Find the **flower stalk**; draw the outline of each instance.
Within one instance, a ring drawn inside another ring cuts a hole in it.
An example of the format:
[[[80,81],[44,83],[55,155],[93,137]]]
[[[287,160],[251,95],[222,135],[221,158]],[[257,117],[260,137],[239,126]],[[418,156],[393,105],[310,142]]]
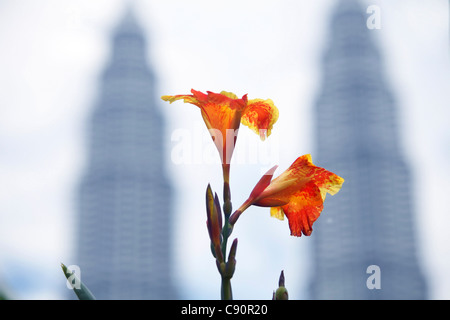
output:
[[[235,146],[240,125],[245,125],[257,134],[263,140],[271,134],[271,130],[278,119],[278,110],[271,99],[248,99],[246,94],[240,98],[230,92],[223,91],[219,93],[208,91],[204,93],[192,89],[190,94],[161,96],[162,100],[172,103],[179,100],[197,106],[221,158],[223,178],[223,204],[221,208],[217,195],[213,193],[209,184],[206,191],[207,225],[208,231],[211,242],[211,252],[215,259],[218,270],[221,276],[221,297],[224,301],[233,299],[231,284],[236,265],[237,239],[234,239],[227,256],[227,243],[236,223],[244,211],[251,206],[270,207],[270,215],[281,220],[286,216],[292,236],[311,235],[313,224],[321,214],[326,194],[334,195],[339,191],[345,179],[313,164],[310,155],[300,156],[284,173],[272,180],[276,166],[269,170],[258,182],[245,202],[232,214],[232,207],[230,181],[230,167],[231,159]],[[288,298],[287,291],[284,286],[284,272],[280,274],[279,288],[273,298],[284,300]]]
[[[207,222],[206,222],[211,243],[211,250],[213,255],[216,260],[216,264],[221,277],[221,298],[224,300],[232,300],[231,279],[235,270],[236,261],[237,239],[234,240],[230,249],[228,256],[228,260],[225,260],[228,240],[232,230],[228,221],[231,213],[231,204],[227,207],[225,203],[231,203],[230,197],[225,199],[224,209],[224,223],[222,226],[222,214],[217,194],[214,195],[209,184],[206,192]]]

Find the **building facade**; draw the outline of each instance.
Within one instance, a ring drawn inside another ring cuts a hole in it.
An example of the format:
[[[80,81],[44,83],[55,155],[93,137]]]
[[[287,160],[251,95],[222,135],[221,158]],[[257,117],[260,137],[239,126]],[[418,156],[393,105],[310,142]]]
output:
[[[399,133],[399,123],[396,102],[384,75],[382,58],[372,34],[377,30],[370,30],[366,24],[368,16],[364,7],[356,0],[338,1],[331,15],[329,41],[322,62],[322,77],[321,90],[317,99],[315,109],[316,130],[315,134],[317,150],[316,163],[343,177],[345,181],[337,197],[328,197],[321,219],[317,221],[312,236],[314,244],[314,273],[310,291],[312,299],[425,299],[427,290],[418,259],[416,247],[416,230],[412,193],[412,180],[409,167],[402,151]]]
[[[92,114],[89,131],[88,157],[86,171],[81,183],[78,203],[79,219],[77,263],[81,270],[82,280],[98,299],[175,299],[176,294],[171,277],[171,198],[172,192],[164,164],[164,122],[155,93],[155,78],[147,62],[146,38],[131,9],[129,9],[113,33],[110,61],[101,77],[99,97]]]

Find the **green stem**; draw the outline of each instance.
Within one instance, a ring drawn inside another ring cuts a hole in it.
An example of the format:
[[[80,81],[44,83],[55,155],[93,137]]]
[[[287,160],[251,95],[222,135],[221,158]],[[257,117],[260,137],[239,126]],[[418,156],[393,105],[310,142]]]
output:
[[[232,293],[231,282],[229,277],[226,277],[222,276],[221,295],[221,299],[224,300],[233,300]]]
[[[223,164],[223,171],[224,185],[223,194],[224,202],[223,206],[224,216],[224,224],[222,232],[223,239],[222,242],[222,256],[223,254],[225,264],[227,264],[226,258],[227,246],[228,239],[231,233],[232,229],[230,228],[229,219],[232,212],[231,195],[229,180],[229,176],[230,168],[229,164]],[[221,292],[221,296],[222,300],[232,300],[231,279],[230,275],[221,274],[222,278]]]
[[[229,164],[223,164],[223,175],[224,181],[223,194],[224,202],[223,206],[224,216],[224,224],[222,232],[223,239],[222,246],[222,251],[224,259],[226,258],[227,241],[232,231],[230,227],[229,220],[230,216],[232,212],[231,193],[229,179],[230,168]]]
[[[222,255],[226,263],[226,259],[227,255],[226,252],[227,248],[227,244],[228,238],[230,234],[229,229],[229,217],[225,216],[225,221],[224,226],[222,232],[223,239],[222,242]]]

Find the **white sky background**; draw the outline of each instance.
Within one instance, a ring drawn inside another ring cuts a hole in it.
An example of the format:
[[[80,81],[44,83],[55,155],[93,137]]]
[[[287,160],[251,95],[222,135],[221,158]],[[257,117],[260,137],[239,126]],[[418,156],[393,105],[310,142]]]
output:
[[[121,17],[124,0],[73,1],[43,0],[0,0],[0,288],[7,284],[14,297],[25,299],[61,298],[66,289],[60,263],[73,264],[74,198],[86,158],[85,126],[97,92],[97,80],[108,58],[111,30]],[[146,0],[136,2],[138,15],[149,35],[149,58],[158,79],[157,95],[189,93],[191,88],[203,91],[231,91],[240,96],[248,92],[250,98],[271,98],[280,109],[280,117],[269,139],[263,142],[245,127],[240,130],[231,179],[234,207],[239,206],[265,170],[275,164],[279,165],[277,176],[300,155],[310,153],[314,156],[312,110],[320,79],[320,61],[328,25],[327,19],[333,0],[299,1],[254,1],[231,0],[225,5],[218,1]],[[414,186],[422,264],[431,286],[431,299],[450,299],[450,248],[448,192],[450,146],[448,1],[442,0],[365,1],[381,6],[381,29],[371,31],[377,34],[387,68],[386,73],[398,102],[405,153],[414,173]],[[167,157],[172,180],[179,195],[176,199],[175,251],[176,279],[183,285],[182,299],[219,299],[220,278],[210,253],[205,221],[204,194],[208,182],[220,196],[222,192],[220,165],[211,161],[212,144],[196,107],[179,102],[171,105],[161,102],[167,121]],[[250,208],[238,221],[233,236],[239,238],[237,270],[232,282],[235,299],[270,299],[281,269],[285,269],[286,283],[293,299],[304,298],[310,272],[310,237],[290,237],[287,223],[270,218],[267,208]],[[182,165],[171,161],[171,151],[179,142],[171,140],[172,132],[180,129],[191,134],[187,139],[199,149],[203,158],[183,159]],[[251,144],[260,152],[270,152],[270,157],[257,156],[255,164],[247,151]]]

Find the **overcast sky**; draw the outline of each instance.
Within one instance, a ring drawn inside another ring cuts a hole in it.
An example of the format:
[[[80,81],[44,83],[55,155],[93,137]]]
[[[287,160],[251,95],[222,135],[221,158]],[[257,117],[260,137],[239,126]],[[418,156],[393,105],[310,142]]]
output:
[[[122,16],[125,1],[119,0],[13,0],[2,0],[0,5],[0,284],[5,281],[15,297],[26,299],[60,298],[66,289],[59,263],[73,264],[74,197],[86,159],[85,127],[97,93],[98,79],[108,58],[111,32]],[[277,176],[300,155],[315,152],[311,135],[313,103],[320,85],[320,60],[326,41],[329,14],[335,0],[300,1],[288,0],[232,0],[225,2],[206,0],[135,0],[136,13],[148,35],[148,58],[156,74],[158,95],[188,93],[191,88],[203,91],[231,91],[240,96],[248,92],[249,98],[271,98],[280,109],[280,117],[271,137],[264,142],[244,127],[240,130],[231,179],[234,206],[240,205],[263,172],[278,163]],[[421,263],[430,282],[432,299],[450,299],[450,246],[448,193],[450,147],[449,112],[450,86],[448,0],[376,0],[364,1],[365,5],[376,4],[381,8],[381,30],[372,30],[384,58],[386,76],[397,98],[402,140],[406,158],[414,172],[414,189]],[[167,122],[167,164],[177,192],[174,233],[175,243],[176,280],[182,285],[182,298],[203,299],[219,298],[219,277],[210,253],[203,206],[206,184],[221,194],[221,169],[210,157],[210,139],[196,107],[179,103],[170,105],[160,102]],[[304,298],[310,270],[310,237],[295,238],[290,236],[287,223],[270,218],[267,209],[251,208],[241,218],[233,234],[239,241],[237,270],[232,282],[235,297],[241,299],[269,299],[277,284],[279,272],[285,269],[286,283],[293,299]],[[172,151],[178,144],[177,136],[181,131],[201,150],[202,158],[182,159],[172,157]],[[245,153],[252,145],[257,156]]]

